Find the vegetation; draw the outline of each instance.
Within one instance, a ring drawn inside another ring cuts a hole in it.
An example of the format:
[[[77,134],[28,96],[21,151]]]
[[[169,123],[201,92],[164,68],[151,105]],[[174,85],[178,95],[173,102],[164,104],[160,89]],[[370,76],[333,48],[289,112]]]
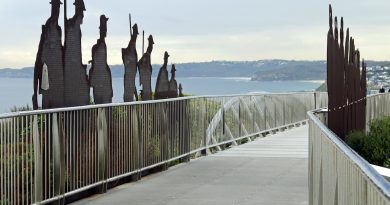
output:
[[[366,134],[360,131],[352,132],[347,138],[346,143],[364,158],[370,163],[376,165],[388,168],[390,168],[390,117],[386,117],[386,118],[372,122],[370,125],[370,131]]]
[[[0,199],[0,204],[2,205],[6,205],[11,204],[7,199],[3,198],[3,195]]]
[[[2,144],[0,144],[0,154],[2,157],[0,161],[0,166],[3,167],[3,176],[0,177],[3,182],[2,182],[5,186],[10,188],[12,193],[15,193],[16,197],[20,200],[23,198],[29,202],[30,197],[27,190],[34,184],[34,180],[30,176],[34,176],[34,156],[33,145],[30,139],[25,136],[31,136],[32,128],[28,121],[22,117],[15,117],[14,120],[0,120],[0,126],[2,126],[2,133],[0,133],[0,137],[2,138]],[[33,109],[27,105],[26,106],[14,107],[9,110],[12,112],[29,111]],[[11,204],[11,201],[4,196],[0,196],[0,204],[4,205]],[[12,131],[15,127],[17,123],[18,132]],[[8,135],[13,132],[12,136]]]
[[[121,170],[132,171],[138,167],[136,156],[123,164],[120,160],[126,154],[131,153],[135,156],[142,155],[144,164],[140,166],[148,166],[179,155],[198,148],[204,144],[204,126],[208,126],[204,118],[211,120],[221,107],[221,102],[216,100],[202,99],[184,100],[180,103],[174,102],[166,102],[153,105],[135,105],[111,107],[107,109],[109,139],[108,144],[110,173],[115,175],[122,174]],[[30,118],[16,117],[12,121],[0,121],[0,125],[8,128],[4,132],[14,129],[14,124],[18,124],[19,128],[14,141],[1,141],[0,148],[2,156],[0,163],[7,174],[1,180],[5,180],[9,188],[11,183],[15,184],[14,179],[8,176],[22,179],[22,175],[29,176],[34,176],[34,151],[32,139],[32,126]],[[85,135],[89,134],[96,137],[97,112],[81,114],[77,120],[73,120],[73,124],[68,122],[69,115],[64,114],[60,115],[65,124],[65,129],[69,126],[82,127],[86,124],[76,124],[86,118],[89,118],[88,129],[81,129],[72,135],[80,136],[76,145],[65,144],[68,146],[77,146],[75,155],[70,155],[66,149],[65,157],[69,158],[73,167],[80,167],[80,170],[87,170],[85,161],[90,159],[89,153],[96,153],[97,148],[96,139],[90,140]],[[51,127],[50,114],[38,114],[38,126],[42,141],[42,147],[50,147],[50,141],[46,141],[52,136],[47,129]],[[34,178],[21,180],[12,188],[18,199],[24,198],[31,201],[28,188],[34,185]],[[117,149],[127,145],[130,149],[138,145],[140,139],[137,133],[133,133],[129,130],[124,130],[125,125],[132,125],[136,113],[140,120],[143,144],[141,150],[135,149],[130,150]],[[88,183],[82,179],[75,178],[74,170],[67,169],[64,174],[66,186],[70,185],[80,187]],[[52,189],[53,184],[51,180],[54,174],[53,160],[41,162],[45,165],[44,171],[49,178],[43,183],[43,188]],[[238,132],[237,126],[233,126],[235,121],[232,113],[226,111],[225,122],[231,126],[232,132]],[[16,112],[31,110],[30,106],[15,107],[10,110]],[[0,196],[0,204],[10,204],[5,196]],[[223,141],[225,136],[216,135],[217,141]],[[43,149],[42,155],[48,154],[49,150]],[[218,133],[221,133],[222,126],[218,124]],[[11,162],[18,165],[16,170],[10,163]],[[169,164],[174,165],[181,161],[177,160]],[[207,113],[203,112],[205,103],[207,107]],[[170,115],[163,117],[164,110]],[[190,142],[185,136],[191,135]],[[68,144],[70,139],[66,137],[65,140]],[[71,135],[66,130],[65,136]],[[5,152],[9,149],[13,152]],[[165,125],[167,120],[169,124]],[[137,110],[133,113],[133,109]],[[188,115],[185,113],[193,113]]]
[[[32,109],[33,108],[28,105],[24,105],[26,106],[21,106],[19,107],[15,106],[10,109],[11,112],[18,112],[27,111],[31,111]]]

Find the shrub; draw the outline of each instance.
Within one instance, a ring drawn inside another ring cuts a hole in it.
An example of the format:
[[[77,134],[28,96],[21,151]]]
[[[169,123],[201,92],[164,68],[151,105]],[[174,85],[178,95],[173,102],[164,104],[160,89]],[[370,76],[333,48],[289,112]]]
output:
[[[18,107],[19,106],[14,106],[9,110],[12,112],[17,112],[26,111],[30,111],[33,109],[28,105],[24,105],[26,106],[20,106]]]
[[[365,133],[361,131],[356,131],[349,134],[346,140],[346,143],[358,153],[362,156],[364,144],[364,141],[366,137]]]
[[[390,167],[390,117],[387,117],[380,120],[375,121],[370,124],[370,133],[365,134],[360,131],[352,132],[347,138],[346,143],[353,149],[357,152],[370,163],[376,165],[386,167]]]
[[[366,140],[364,144],[363,152],[369,157],[371,163],[381,166],[384,166],[385,162],[389,157],[390,159],[390,116],[385,118],[381,120],[375,121],[370,125],[370,131],[368,135],[369,140]]]

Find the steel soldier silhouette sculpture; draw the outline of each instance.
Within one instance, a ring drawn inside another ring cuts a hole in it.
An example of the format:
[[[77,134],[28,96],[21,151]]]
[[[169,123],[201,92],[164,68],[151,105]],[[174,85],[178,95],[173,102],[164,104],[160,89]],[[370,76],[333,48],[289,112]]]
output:
[[[150,35],[148,39],[149,44],[146,53],[144,54],[143,55],[138,64],[139,71],[140,75],[140,84],[142,87],[142,93],[141,91],[142,100],[152,100],[151,76],[152,74],[151,58],[151,54],[153,49],[153,45],[154,43],[152,35]]]
[[[42,93],[41,91],[42,77],[42,69],[44,65],[43,66],[42,58],[42,54],[43,46],[45,39],[45,27],[46,26],[42,25],[42,31],[39,44],[38,50],[34,67],[34,71],[33,88],[33,94],[32,99],[33,109],[36,110],[38,109],[38,95]]]
[[[134,95],[137,101],[138,100],[138,96],[136,87],[135,82],[136,74],[137,72],[138,56],[136,48],[136,43],[137,37],[139,33],[137,24],[134,24],[130,42],[129,43],[127,48],[123,48],[122,51],[122,59],[125,67],[124,84],[124,102],[130,102],[134,101]]]
[[[168,69],[167,71],[168,61],[169,56],[168,52],[165,52],[164,55],[164,63],[162,67],[160,68],[156,84],[155,91],[155,99],[164,99],[168,98],[169,86]]]
[[[80,26],[83,22],[85,7],[83,0],[76,0],[74,4],[75,6],[75,13],[74,17],[66,21],[65,25],[66,29],[64,50],[65,54],[64,67],[65,93],[65,106],[71,107],[72,106],[77,106],[88,105],[90,100],[90,88],[88,83],[88,79],[86,70],[88,65],[83,65],[82,61],[81,42],[82,35]]]
[[[42,26],[42,32],[36,59],[34,71],[34,84],[33,105],[34,109],[38,109],[38,91],[42,96],[42,109],[63,107],[64,103],[64,81],[63,74],[64,70],[63,63],[63,49],[61,40],[62,38],[62,32],[61,28],[58,24],[61,2],[60,0],[53,0],[50,2],[51,6],[51,15],[46,24]]]
[[[182,84],[179,84],[179,89],[178,87],[179,93],[179,97],[184,97],[183,92]]]
[[[109,67],[107,63],[107,47],[105,41],[106,36],[107,32],[107,23],[108,19],[105,15],[101,15],[100,20],[100,37],[97,41],[97,44],[93,45],[92,52],[92,66],[89,73],[90,81],[90,85],[93,89],[93,93],[94,99],[95,104],[100,104],[111,103],[113,95],[112,84],[111,72]]]
[[[178,85],[176,79],[175,80],[176,74],[175,76],[176,71],[175,64],[172,64],[171,74],[171,78],[169,82],[169,87],[168,98],[177,98],[178,96]]]

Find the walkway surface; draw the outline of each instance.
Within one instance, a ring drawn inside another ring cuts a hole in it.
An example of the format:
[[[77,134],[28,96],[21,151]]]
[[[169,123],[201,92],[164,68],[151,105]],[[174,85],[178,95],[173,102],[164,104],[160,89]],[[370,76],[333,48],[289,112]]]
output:
[[[295,205],[308,204],[308,158],[308,126],[302,126],[284,132],[258,139],[254,141],[222,152],[197,159],[185,164],[178,165],[166,171],[143,178],[137,182],[131,183],[109,190],[106,194],[94,196],[75,203],[77,205],[130,204],[155,205],[159,204],[182,205],[257,205],[261,204],[268,205]]]

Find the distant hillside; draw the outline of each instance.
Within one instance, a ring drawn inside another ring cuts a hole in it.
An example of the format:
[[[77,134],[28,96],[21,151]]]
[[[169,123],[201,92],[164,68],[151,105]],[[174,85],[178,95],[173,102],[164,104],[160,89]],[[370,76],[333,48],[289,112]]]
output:
[[[326,61],[301,61],[279,60],[260,60],[258,61],[220,61],[204,62],[190,63],[176,64],[177,73],[177,77],[250,77],[254,80],[263,81],[303,80],[322,80],[326,79]],[[0,77],[11,78],[33,78],[33,68],[14,69],[0,69]],[[114,77],[123,77],[124,73],[123,65],[111,65],[112,75]],[[386,61],[376,62],[378,61],[367,61],[368,67],[373,67],[377,66],[381,67],[386,66],[390,66],[390,62]],[[153,65],[153,76],[156,76],[161,65]]]
[[[263,61],[232,62],[230,61],[214,61],[210,62],[188,63],[176,64],[177,73],[176,71],[177,77],[250,77],[254,73],[260,70],[272,69],[272,67],[266,68],[268,67],[263,66]],[[15,78],[33,78],[33,67],[18,69],[0,69],[0,77]],[[110,65],[113,77],[123,77],[124,73],[124,69],[123,65]],[[153,76],[157,76],[159,70],[161,66],[156,64],[152,65],[153,69]],[[169,71],[171,66],[169,65]]]
[[[265,70],[259,71],[253,74],[252,80],[265,81],[272,81],[295,80],[322,80],[326,79],[326,61],[287,61],[281,60],[273,63],[272,70]]]
[[[33,68],[29,67],[29,68],[16,69],[12,69],[8,68],[0,69],[0,77],[11,78],[32,78],[33,76]]]

